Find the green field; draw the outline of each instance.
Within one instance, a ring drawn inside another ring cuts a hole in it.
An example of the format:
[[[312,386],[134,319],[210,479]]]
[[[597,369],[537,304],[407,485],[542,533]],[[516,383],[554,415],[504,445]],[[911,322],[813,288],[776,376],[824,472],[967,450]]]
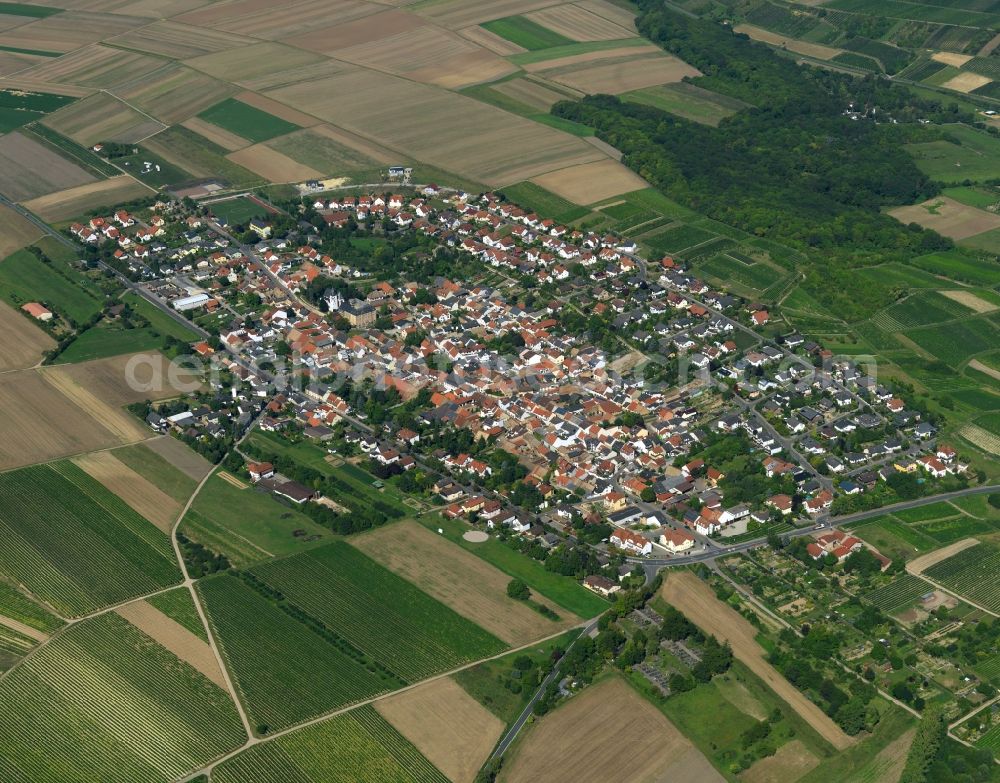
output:
[[[264,184],[264,179],[259,175],[225,158],[227,151],[222,147],[184,127],[175,125],[168,128],[145,142],[144,147],[154,153],[173,162],[191,172],[194,177],[221,179],[234,188],[256,187]]]
[[[746,107],[742,102],[687,83],[678,83],[657,86],[624,93],[619,97],[624,100],[645,104],[693,121],[715,126],[723,119]]]
[[[949,321],[973,315],[973,311],[965,306],[934,291],[921,291],[887,308],[876,315],[872,320],[878,325],[890,332]]]
[[[934,357],[947,364],[954,366],[976,354],[995,349],[1000,342],[1000,329],[992,319],[987,317],[978,317],[942,325],[909,330],[907,336]]]
[[[123,301],[127,303],[134,311],[149,321],[153,329],[163,335],[170,336],[182,342],[190,343],[199,339],[199,335],[191,329],[166,314],[147,300],[133,293],[129,292],[122,297]]]
[[[207,643],[208,636],[189,591],[187,587],[182,587],[155,595],[146,601]]]
[[[697,267],[698,271],[717,280],[724,285],[733,283],[757,293],[761,293],[788,278],[788,273],[765,262],[755,262],[748,264],[736,259],[730,254],[719,254],[699,263]]]
[[[537,212],[541,217],[550,218],[561,223],[569,223],[585,216],[591,211],[587,208],[577,205],[531,182],[526,181],[502,188],[501,192],[508,200],[529,211]]]
[[[258,565],[250,570],[253,575],[284,595],[287,600],[323,623],[365,655],[410,683],[473,660],[490,656],[505,649],[505,644],[344,542],[339,541],[291,558]]]
[[[506,57],[510,62],[516,65],[525,65],[598,51],[636,46],[649,46],[649,40],[637,37],[618,40],[608,40],[584,42],[572,42],[537,50],[531,50]]]
[[[77,98],[47,93],[28,92],[20,90],[0,89],[0,133],[6,133],[41,118],[47,114],[74,102]]]
[[[956,141],[941,140],[908,144],[904,146],[914,158],[918,168],[933,179],[946,183],[961,184],[967,181],[980,182],[1000,177],[1000,140],[964,125],[947,125],[943,130]]]
[[[212,203],[209,207],[213,215],[226,220],[230,226],[237,225],[243,225],[255,218],[264,218],[269,214],[268,210],[258,203],[249,198],[241,197]]]
[[[681,253],[718,237],[715,233],[690,225],[682,225],[672,227],[643,238],[643,242],[656,254]]]
[[[0,754],[5,780],[14,783],[92,783],[96,781],[132,781],[150,783],[172,780],[239,746],[246,739],[229,695],[113,612],[73,627],[20,665],[0,683]]]
[[[481,25],[485,29],[525,49],[532,51],[573,44],[572,40],[541,25],[523,16],[511,16],[487,22]]]
[[[0,296],[17,309],[24,302],[39,301],[57,313],[81,324],[101,310],[102,304],[80,285],[75,284],[58,273],[55,266],[45,264],[28,250],[20,250],[0,262]]]
[[[114,495],[69,461],[35,466],[0,474],[0,529],[5,546],[0,547],[0,568],[6,576],[26,586],[31,592],[67,616],[77,615],[179,582],[180,576],[168,538]]]
[[[372,670],[233,575],[227,574],[199,580],[197,588],[228,668],[254,725],[264,724],[273,729],[296,723],[325,712],[381,694],[401,686],[399,680]]]
[[[231,132],[247,140],[258,143],[299,130],[299,126],[242,102],[234,98],[229,98],[201,112],[198,117],[208,122]]]
[[[136,444],[114,450],[114,456],[179,502],[186,502],[195,489],[197,482],[174,466],[161,456],[142,444]]]
[[[976,27],[1000,27],[1000,14],[984,12],[978,9],[990,6],[986,4],[973,6],[976,10],[968,10],[943,3],[918,3],[901,0],[878,0],[877,4],[869,0],[833,0],[824,6],[825,8],[860,13],[870,13],[875,10],[887,17],[905,20],[915,20]]]
[[[468,530],[468,526],[463,522],[434,515],[417,518],[419,522],[433,531],[444,530],[444,536],[513,577],[523,580],[529,587],[563,608],[583,618],[595,617],[608,609],[608,603],[596,594],[588,590],[575,580],[546,570],[543,564],[517,552],[504,544],[492,538],[485,543],[472,543],[465,541],[462,534]]]
[[[223,763],[213,771],[212,779],[217,783],[350,783],[448,783],[447,779],[371,707],[363,707],[284,736],[273,742],[256,746]]]
[[[154,351],[164,346],[164,338],[153,329],[145,328],[122,329],[103,321],[97,325],[81,333],[58,357],[58,363],[76,363],[125,354],[147,351]]]
[[[160,156],[148,150],[141,149],[137,154],[115,158],[114,163],[137,179],[150,186],[156,188],[178,185],[196,179],[191,173],[181,167],[169,162]]]
[[[1000,202],[1000,194],[987,187],[977,186],[957,186],[942,189],[942,194],[963,204],[981,209],[985,209]]]
[[[996,578],[1000,568],[1000,551],[987,544],[978,544],[960,552],[924,571],[928,577],[994,612],[1000,611],[1000,586]]]
[[[909,262],[920,269],[962,282],[990,286],[1000,284],[1000,265],[995,258],[987,257],[971,252],[958,249],[952,251],[930,254],[913,259]]]
[[[90,171],[99,178],[105,178],[119,175],[121,171],[92,150],[83,146],[41,123],[35,123],[28,128],[23,128],[19,133],[33,138],[46,146],[51,147],[64,157],[68,157],[75,163]]]
[[[332,534],[295,509],[284,505],[268,494],[250,488],[240,489],[216,475],[206,482],[182,523],[181,532],[213,550],[226,555],[234,565],[241,566],[270,557],[292,554],[316,543],[303,540],[314,536],[329,539]],[[306,535],[297,537],[292,534],[297,530],[305,531]]]
[[[37,18],[45,18],[62,12],[62,9],[27,4],[23,3],[5,2],[0,2],[0,14],[14,16],[19,16]]]
[[[46,633],[51,633],[63,625],[62,621],[57,618],[41,606],[7,583],[0,581],[0,615],[14,620]]]
[[[863,598],[885,613],[892,613],[900,610],[908,606],[933,589],[932,585],[917,577],[909,574],[903,574],[887,585],[864,594]]]

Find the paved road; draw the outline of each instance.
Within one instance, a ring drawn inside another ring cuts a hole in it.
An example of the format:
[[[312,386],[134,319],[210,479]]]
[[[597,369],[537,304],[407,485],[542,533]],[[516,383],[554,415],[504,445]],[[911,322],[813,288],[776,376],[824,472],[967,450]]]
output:
[[[559,659],[545,678],[520,715],[501,740],[492,754],[491,759],[501,757],[506,751],[533,713],[533,708],[549,686],[553,682],[558,678],[562,659]],[[596,618],[586,626],[582,632],[567,648],[567,653],[578,640],[590,634],[597,627],[598,619]]]
[[[875,509],[842,516],[835,519],[828,514],[818,516],[814,525],[782,533],[782,537],[795,538],[811,534],[819,528],[832,529],[843,525],[884,515],[890,513],[920,507],[934,503],[968,496],[1000,492],[1000,485],[983,485],[956,491],[903,502]],[[678,566],[713,560],[717,557],[749,550],[766,543],[766,537],[761,537],[726,547],[720,551],[708,552],[692,556],[664,559],[628,558],[628,562],[642,565],[650,577],[663,567]]]

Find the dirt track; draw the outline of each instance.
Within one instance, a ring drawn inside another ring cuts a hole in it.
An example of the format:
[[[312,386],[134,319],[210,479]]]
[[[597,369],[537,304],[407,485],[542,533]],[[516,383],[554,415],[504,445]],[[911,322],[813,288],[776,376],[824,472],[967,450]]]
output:
[[[912,574],[918,575],[929,568],[965,549],[980,543],[976,538],[967,538],[914,559],[906,564],[906,570]]]
[[[756,641],[756,630],[739,614],[719,600],[708,585],[689,572],[669,574],[660,592],[666,601],[681,611],[704,631],[730,643],[735,657],[745,664],[791,707],[819,734],[836,748],[842,750],[852,745],[855,741],[846,734],[806,696],[793,686],[764,658],[764,651]]]

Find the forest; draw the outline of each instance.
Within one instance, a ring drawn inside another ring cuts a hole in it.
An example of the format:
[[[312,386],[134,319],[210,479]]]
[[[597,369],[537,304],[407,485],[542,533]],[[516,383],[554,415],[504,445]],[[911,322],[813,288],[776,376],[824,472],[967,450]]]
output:
[[[913,203],[936,195],[939,189],[917,167],[902,147],[905,141],[943,137],[944,131],[916,123],[919,118],[938,122],[968,119],[954,106],[945,108],[877,77],[861,77],[800,65],[722,24],[684,16],[665,8],[659,0],[641,0],[638,28],[647,37],[703,72],[693,83],[753,104],[712,128],[677,117],[652,107],[601,94],[555,104],[553,114],[596,128],[599,137],[624,152],[624,162],[673,200],[754,235],[767,237],[803,250],[811,261],[804,284],[811,294],[849,320],[891,300],[892,292],[873,286],[854,291],[846,270],[948,248],[952,241],[914,225],[906,226],[881,213],[882,207]],[[845,112],[850,108],[873,110],[879,121],[850,118]]]

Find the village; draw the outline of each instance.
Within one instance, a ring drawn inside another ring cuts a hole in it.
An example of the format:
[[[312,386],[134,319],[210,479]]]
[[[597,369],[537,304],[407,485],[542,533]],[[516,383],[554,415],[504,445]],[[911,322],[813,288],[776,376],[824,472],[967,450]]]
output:
[[[967,465],[950,445],[936,443],[934,425],[859,365],[793,333],[768,341],[758,332],[771,318],[765,308],[708,287],[672,257],[647,261],[629,239],[569,229],[491,194],[477,196],[427,185],[409,195],[381,194],[306,197],[300,219],[252,220],[241,230],[180,202],[161,201],[134,214],[124,209],[69,227],[80,242],[126,266],[147,297],[200,325],[218,324],[215,335],[192,346],[195,354],[223,369],[233,388],[216,388],[217,404],[194,404],[165,416],[151,409],[146,420],[153,429],[181,434],[194,446],[243,431],[271,403],[259,427],[325,444],[333,438],[393,474],[431,465],[437,478],[424,489],[443,504],[443,515],[538,542],[545,550],[589,541],[599,559],[587,586],[605,593],[614,589],[608,554],[628,557],[616,575],[625,578],[641,557],[661,562],[722,552],[727,546],[827,524],[833,511],[854,511],[967,485]],[[353,268],[322,251],[321,229],[351,236],[418,235],[479,271],[464,279],[436,276],[419,283],[393,269]],[[408,406],[414,414],[406,428],[351,403],[343,390],[366,381],[392,405]],[[466,431],[465,451],[440,446],[442,430]],[[596,317],[611,336],[595,347],[585,329]],[[297,486],[284,495],[299,504],[312,498]],[[251,476],[279,494],[269,476]],[[493,474],[509,458],[503,481]]]

